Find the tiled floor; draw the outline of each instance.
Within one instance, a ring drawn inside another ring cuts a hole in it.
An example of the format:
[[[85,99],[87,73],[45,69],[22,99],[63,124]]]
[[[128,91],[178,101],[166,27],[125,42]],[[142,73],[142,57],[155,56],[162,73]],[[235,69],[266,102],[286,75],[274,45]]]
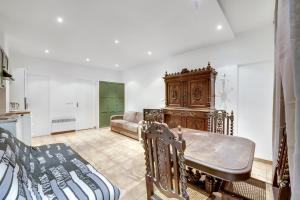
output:
[[[121,135],[111,132],[109,128],[105,128],[103,129],[96,129],[50,136],[46,136],[33,138],[33,146],[36,146],[46,144],[63,142],[68,144],[84,158],[92,164],[103,174],[121,189],[121,200],[145,200],[146,191],[144,177],[145,170],[144,167],[144,157],[142,145],[137,141]],[[252,177],[259,179],[268,183],[271,183],[272,177],[272,169],[271,165],[268,165],[261,162],[255,161],[253,165],[252,173]],[[271,185],[267,183],[267,199],[273,199],[272,194]]]

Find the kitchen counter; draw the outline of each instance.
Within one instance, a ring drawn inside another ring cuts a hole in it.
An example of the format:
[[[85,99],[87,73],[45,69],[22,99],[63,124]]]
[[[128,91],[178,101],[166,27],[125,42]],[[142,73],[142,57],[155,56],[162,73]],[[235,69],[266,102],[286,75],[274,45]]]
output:
[[[21,115],[29,114],[32,112],[28,111],[12,111],[10,112],[5,113],[1,114],[0,113],[0,117],[11,117]]]
[[[11,112],[0,114],[0,127],[10,132],[18,139],[26,144],[30,146],[31,144],[31,112],[29,111],[14,111],[12,112]]]

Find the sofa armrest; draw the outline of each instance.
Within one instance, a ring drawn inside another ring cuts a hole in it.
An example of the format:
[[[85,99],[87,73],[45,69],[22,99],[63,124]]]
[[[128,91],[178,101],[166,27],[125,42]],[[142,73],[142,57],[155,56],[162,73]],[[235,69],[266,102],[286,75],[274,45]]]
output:
[[[138,122],[138,139],[142,144],[142,142],[143,141],[141,136],[143,125],[143,121],[145,120],[142,120]]]
[[[123,119],[123,115],[112,115],[110,118],[110,120]]]

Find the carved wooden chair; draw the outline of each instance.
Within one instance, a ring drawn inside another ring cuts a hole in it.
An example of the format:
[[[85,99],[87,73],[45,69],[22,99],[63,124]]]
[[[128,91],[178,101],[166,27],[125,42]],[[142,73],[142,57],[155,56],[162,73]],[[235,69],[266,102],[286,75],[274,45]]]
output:
[[[290,199],[291,192],[290,187],[290,177],[289,173],[288,156],[287,146],[286,129],[284,126],[281,131],[281,138],[278,155],[277,163],[275,169],[274,177],[273,182],[273,187],[274,199],[282,200],[286,200]]]
[[[208,130],[211,132],[223,134],[228,135],[233,135],[233,126],[234,118],[233,111],[231,111],[231,114],[229,114],[224,110],[215,110],[215,111],[210,113],[209,115],[208,126]]]
[[[165,196],[169,198],[176,198],[182,200],[188,200],[189,198],[187,191],[187,183],[185,167],[184,151],[186,147],[185,141],[182,137],[181,129],[179,129],[178,136],[179,137],[175,137],[174,133],[171,132],[166,124],[162,123],[152,122],[145,122],[143,125],[142,137],[144,142],[145,155],[146,167],[146,174],[147,200],[152,200],[161,199],[158,195],[154,193],[154,184],[159,192]]]
[[[162,109],[144,109],[144,119],[145,121],[156,122],[154,121],[162,123],[163,121],[163,114]]]

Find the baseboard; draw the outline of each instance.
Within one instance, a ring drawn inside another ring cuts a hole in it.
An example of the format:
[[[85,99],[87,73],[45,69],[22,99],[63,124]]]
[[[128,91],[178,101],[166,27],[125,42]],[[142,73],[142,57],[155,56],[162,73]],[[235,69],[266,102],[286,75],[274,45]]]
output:
[[[266,164],[273,165],[273,161],[269,160],[267,160],[259,158],[254,158],[255,161],[261,162]]]
[[[50,135],[55,135],[62,134],[66,133],[75,132],[75,130],[70,130],[66,131],[54,132],[50,133]]]

